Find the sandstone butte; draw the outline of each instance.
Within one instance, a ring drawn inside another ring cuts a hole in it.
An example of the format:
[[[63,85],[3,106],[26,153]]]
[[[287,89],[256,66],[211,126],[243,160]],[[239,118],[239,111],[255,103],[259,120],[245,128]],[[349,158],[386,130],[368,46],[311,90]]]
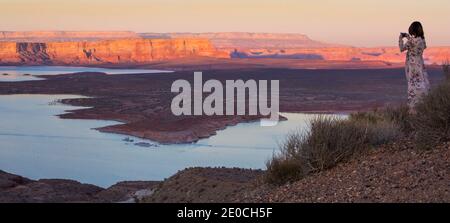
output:
[[[226,58],[230,55],[223,51],[217,51],[207,39],[193,39],[189,38],[181,39],[147,39],[138,38],[134,39],[126,39],[91,41],[57,42],[36,43],[36,42],[0,42],[0,63],[3,64],[133,64],[144,63],[153,61],[174,59],[186,57],[205,57]]]

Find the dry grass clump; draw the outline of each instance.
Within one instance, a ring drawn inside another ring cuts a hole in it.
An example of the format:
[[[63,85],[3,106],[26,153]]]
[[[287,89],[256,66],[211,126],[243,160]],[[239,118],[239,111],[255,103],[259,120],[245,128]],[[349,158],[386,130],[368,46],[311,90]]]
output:
[[[416,107],[416,113],[413,118],[413,125],[415,137],[415,143],[418,148],[423,149],[429,149],[433,148],[440,143],[445,142],[450,140],[450,82],[446,82],[434,88]]]
[[[273,184],[281,184],[297,180],[312,173],[319,172],[333,167],[340,163],[348,160],[353,156],[362,152],[371,147],[392,141],[399,134],[399,130],[396,125],[392,122],[383,118],[376,113],[358,113],[350,116],[348,119],[343,119],[333,116],[318,116],[311,121],[309,130],[302,132],[296,132],[289,135],[281,146],[281,153],[274,156],[267,164],[267,171],[265,177],[266,182]]]

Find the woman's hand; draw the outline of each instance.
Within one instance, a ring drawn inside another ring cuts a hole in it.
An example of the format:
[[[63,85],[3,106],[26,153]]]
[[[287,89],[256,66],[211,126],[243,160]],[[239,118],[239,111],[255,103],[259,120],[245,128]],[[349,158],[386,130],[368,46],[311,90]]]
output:
[[[399,47],[401,52],[403,52],[407,50],[409,50],[411,42],[410,41],[410,35],[406,33],[401,33],[399,37]],[[407,38],[407,42],[405,44],[403,38]]]

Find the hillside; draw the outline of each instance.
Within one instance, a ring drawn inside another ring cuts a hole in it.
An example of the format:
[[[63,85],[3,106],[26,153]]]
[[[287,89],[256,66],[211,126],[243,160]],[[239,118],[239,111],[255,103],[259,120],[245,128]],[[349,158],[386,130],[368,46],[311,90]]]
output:
[[[261,171],[255,170],[216,168],[193,168],[184,170],[169,178],[158,186],[153,194],[142,199],[141,202],[242,202],[246,203],[261,202],[366,202],[450,202],[450,194],[448,182],[450,181],[450,144],[444,144],[432,151],[420,151],[413,149],[409,143],[402,142],[382,147],[348,163],[344,163],[334,168],[282,186],[270,186],[261,182]]]
[[[247,194],[245,198],[236,198],[242,202],[450,202],[450,192],[448,182],[450,182],[450,143],[443,144],[431,151],[420,151],[413,149],[410,142],[400,141],[402,142],[381,147],[364,156],[334,168],[283,186],[275,188],[264,186]]]

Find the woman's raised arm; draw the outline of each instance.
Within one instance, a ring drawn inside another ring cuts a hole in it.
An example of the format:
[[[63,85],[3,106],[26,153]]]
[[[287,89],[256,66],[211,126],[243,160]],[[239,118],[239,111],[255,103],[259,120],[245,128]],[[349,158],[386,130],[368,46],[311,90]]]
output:
[[[411,45],[411,36],[408,35],[406,36],[407,40],[405,44],[403,40],[404,36],[402,35],[401,35],[399,37],[399,47],[401,52],[403,52],[410,49]]]

